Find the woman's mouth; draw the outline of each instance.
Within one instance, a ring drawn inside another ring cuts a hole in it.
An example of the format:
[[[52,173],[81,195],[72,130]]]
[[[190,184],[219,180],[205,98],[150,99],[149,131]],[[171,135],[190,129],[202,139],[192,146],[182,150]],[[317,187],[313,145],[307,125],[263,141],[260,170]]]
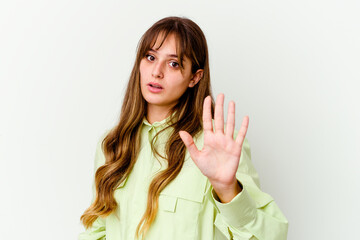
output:
[[[147,85],[150,92],[157,93],[161,92],[163,89],[163,87],[159,84],[151,82],[152,83],[150,83]]]

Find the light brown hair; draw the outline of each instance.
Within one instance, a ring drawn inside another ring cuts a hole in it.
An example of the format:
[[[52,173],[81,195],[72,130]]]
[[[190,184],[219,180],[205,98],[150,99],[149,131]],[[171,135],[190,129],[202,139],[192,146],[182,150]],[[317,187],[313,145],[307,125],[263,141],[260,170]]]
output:
[[[102,142],[102,147],[106,160],[105,164],[99,167],[95,174],[95,188],[96,192],[94,201],[81,217],[82,222],[86,228],[91,227],[93,223],[99,216],[105,217],[112,213],[118,207],[114,195],[115,189],[131,172],[136,161],[140,146],[140,134],[144,116],[147,114],[147,103],[141,94],[140,83],[140,74],[139,70],[140,62],[161,36],[161,45],[169,34],[174,34],[176,38],[178,61],[182,69],[184,56],[191,60],[192,66],[191,73],[195,73],[198,69],[203,69],[203,77],[195,86],[186,90],[177,103],[171,110],[169,114],[171,117],[169,126],[158,133],[159,134],[167,128],[174,128],[166,144],[164,158],[168,161],[167,168],[155,175],[149,186],[147,205],[145,212],[136,230],[136,237],[145,236],[152,223],[155,219],[158,208],[158,200],[160,192],[178,175],[183,166],[186,148],[178,133],[181,129],[187,131],[190,135],[195,136],[202,130],[202,121],[203,101],[206,96],[211,95],[209,64],[207,43],[204,34],[198,25],[189,19],[177,17],[167,17],[158,21],[147,30],[139,41],[135,63],[126,90],[118,124],[109,132]],[[153,151],[160,156],[154,146],[154,137],[151,146]]]

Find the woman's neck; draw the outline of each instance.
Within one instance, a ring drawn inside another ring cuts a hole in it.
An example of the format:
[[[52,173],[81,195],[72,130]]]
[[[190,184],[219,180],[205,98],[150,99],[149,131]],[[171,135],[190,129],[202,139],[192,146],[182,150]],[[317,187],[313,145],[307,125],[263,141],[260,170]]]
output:
[[[148,105],[147,110],[147,114],[146,118],[149,123],[152,124],[155,122],[159,122],[168,117],[171,109],[168,106],[164,107],[160,106]]]

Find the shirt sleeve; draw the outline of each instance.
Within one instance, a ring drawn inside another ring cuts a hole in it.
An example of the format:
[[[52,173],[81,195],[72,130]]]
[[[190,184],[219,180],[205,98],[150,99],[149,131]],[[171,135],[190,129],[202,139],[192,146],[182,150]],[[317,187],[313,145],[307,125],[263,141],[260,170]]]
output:
[[[106,228],[105,219],[100,217],[99,217],[93,222],[92,227],[88,228],[85,232],[80,233],[78,237],[78,240],[105,240],[106,238]],[[106,131],[100,138],[98,141],[95,154],[94,169],[94,175],[93,179],[95,178],[95,174],[98,168],[104,164],[105,164],[105,157],[103,153],[102,146],[102,142],[105,137],[109,131]],[[95,184],[94,179],[93,181],[92,186],[92,203],[95,199],[95,195],[96,193],[95,188]]]
[[[282,240],[287,238],[288,222],[283,214],[270,195],[265,193],[260,190],[259,178],[257,173],[251,162],[250,146],[246,138],[243,144],[242,152],[238,169],[236,176],[243,188],[241,192],[237,195],[228,203],[221,203],[212,186],[207,193],[207,198],[213,202],[217,213],[215,221],[215,226],[229,239],[242,239],[275,240]]]

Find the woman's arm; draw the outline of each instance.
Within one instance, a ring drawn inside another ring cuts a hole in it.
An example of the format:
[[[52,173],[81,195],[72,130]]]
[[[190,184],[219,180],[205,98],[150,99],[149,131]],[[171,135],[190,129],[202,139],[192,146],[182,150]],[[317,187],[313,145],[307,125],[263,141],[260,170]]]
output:
[[[200,170],[209,180],[211,184],[210,198],[213,202],[219,214],[216,219],[215,225],[226,235],[235,237],[236,233],[240,238],[251,239],[256,239],[277,240],[286,239],[287,229],[287,221],[270,196],[260,190],[257,174],[251,163],[250,152],[250,148],[245,138],[249,120],[246,116],[243,121],[239,132],[234,140],[235,112],[235,105],[233,101],[229,103],[227,122],[225,133],[224,130],[224,122],[223,111],[224,95],[220,94],[217,98],[215,108],[214,124],[215,132],[213,129],[211,110],[211,100],[209,96],[204,100],[203,120],[204,130],[204,146],[200,152],[194,143],[193,138],[187,132],[181,131],[179,133],[189,152],[191,157]]]
[[[243,144],[242,153],[238,170],[236,174],[236,178],[242,184],[243,188],[241,192],[237,195],[228,203],[221,203],[215,191],[211,187],[206,196],[214,205],[217,211],[216,221],[216,225],[222,233],[230,239],[251,239],[282,240],[287,238],[288,224],[287,220],[271,196],[261,191],[259,185],[258,175],[251,161],[250,145],[246,139]]]

